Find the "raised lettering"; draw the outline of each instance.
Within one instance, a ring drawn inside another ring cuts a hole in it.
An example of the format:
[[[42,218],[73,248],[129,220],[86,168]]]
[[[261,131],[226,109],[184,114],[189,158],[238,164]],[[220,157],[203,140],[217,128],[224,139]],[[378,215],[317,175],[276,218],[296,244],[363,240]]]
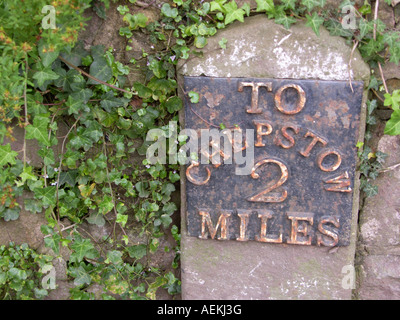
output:
[[[276,134],[274,140],[274,144],[281,147],[285,149],[289,149],[293,147],[295,143],[294,137],[290,134],[289,134],[287,130],[290,129],[297,135],[298,134],[300,129],[295,125],[287,125],[281,128],[282,137],[283,136],[289,142],[288,144],[284,144],[279,136],[279,130],[276,131]]]
[[[252,89],[251,106],[246,111],[247,113],[258,114],[262,113],[262,109],[258,107],[259,89],[261,87],[265,87],[268,91],[272,91],[272,82],[239,82],[238,89],[239,92],[243,92],[243,88],[246,87],[251,87]]]
[[[311,235],[309,235],[309,226],[313,224],[313,218],[314,214],[312,213],[287,212],[287,216],[291,221],[291,232],[290,237],[288,241],[289,244],[311,245]],[[299,240],[298,235],[300,232],[303,236],[304,240]],[[301,225],[299,227],[299,221],[302,221]]]
[[[342,160],[340,153],[334,150],[328,150],[319,154],[317,158],[317,163],[319,167],[322,171],[329,172],[335,171],[336,170],[340,167]],[[337,159],[335,163],[328,166],[323,165],[323,162],[326,157],[331,156],[329,155],[334,155],[338,158]]]
[[[339,242],[339,238],[338,234],[325,228],[324,225],[328,223],[332,224],[333,225],[337,228],[341,227],[339,221],[338,217],[326,216],[320,220],[318,227],[318,231],[322,234],[317,234],[317,245],[320,246],[321,244],[325,246],[334,246]],[[332,238],[331,240],[327,240],[325,236]]]
[[[272,243],[282,243],[282,233],[276,238],[271,238],[267,237],[267,226],[268,220],[272,218],[272,211],[264,210],[258,214],[258,218],[262,219],[261,220],[261,227],[260,236],[255,235],[255,240],[259,242]]]
[[[238,215],[240,219],[240,222],[239,237],[235,240],[240,241],[247,241],[249,240],[247,236],[246,235],[247,228],[249,220],[249,212],[247,212],[243,210],[238,211]]]
[[[256,147],[261,147],[265,146],[265,145],[262,140],[262,137],[271,134],[273,129],[271,124],[268,121],[264,120],[254,120],[253,122],[256,127],[256,134],[257,140],[255,144]],[[266,128],[266,131],[263,131],[263,128]]]
[[[306,96],[304,91],[299,85],[291,84],[290,84],[282,86],[276,93],[275,96],[275,104],[278,110],[283,113],[289,115],[293,115],[298,113],[304,108],[306,101]],[[292,110],[288,110],[286,104],[285,106],[282,102],[282,93],[289,88],[292,88],[296,90],[298,94],[298,98],[297,100],[296,107]]]
[[[202,239],[206,239],[208,238],[206,230],[206,223],[212,240],[213,239],[214,239],[216,235],[219,228],[220,226],[221,230],[220,233],[220,237],[216,238],[219,240],[227,240],[227,219],[231,214],[226,212],[222,212],[219,217],[216,226],[213,225],[210,214],[208,212],[199,210],[199,214],[202,218],[201,223],[201,236],[198,237]]]
[[[309,157],[312,149],[313,149],[315,145],[319,142],[324,146],[327,144],[327,141],[310,131],[308,131],[305,135],[305,137],[312,137],[312,140],[305,150],[304,150],[299,153],[305,157]]]

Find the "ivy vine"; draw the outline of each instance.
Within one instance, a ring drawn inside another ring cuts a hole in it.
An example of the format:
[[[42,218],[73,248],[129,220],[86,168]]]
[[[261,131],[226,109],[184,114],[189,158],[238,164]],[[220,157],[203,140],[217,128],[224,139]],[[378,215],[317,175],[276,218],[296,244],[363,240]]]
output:
[[[141,59],[132,59],[126,65],[116,60],[112,49],[94,45],[88,52],[77,40],[79,32],[87,25],[82,13],[91,7],[103,19],[110,1],[74,0],[55,0],[50,3],[57,10],[56,29],[44,29],[42,8],[49,3],[45,0],[19,1],[19,0],[0,1],[0,136],[0,217],[7,221],[18,219],[22,208],[34,214],[44,214],[48,223],[41,228],[45,245],[57,256],[63,256],[64,247],[68,249],[67,274],[76,287],[71,290],[71,299],[95,299],[89,289],[95,282],[103,288],[102,299],[156,299],[158,287],[165,288],[171,295],[180,294],[180,280],[173,271],[179,267],[180,233],[171,216],[179,209],[170,196],[176,191],[180,177],[178,165],[149,164],[146,159],[134,162],[146,153],[148,142],[138,145],[136,141],[144,141],[149,129],[161,128],[168,138],[168,121],[177,121],[183,102],[177,93],[176,66],[178,61],[200,52],[207,44],[208,38],[235,21],[243,22],[246,16],[262,13],[287,28],[301,19],[318,34],[322,24],[334,35],[344,37],[353,48],[358,48],[371,67],[379,67],[388,61],[398,64],[400,59],[400,39],[398,31],[388,29],[374,14],[370,1],[366,0],[363,6],[356,9],[358,28],[344,29],[341,23],[341,8],[355,3],[348,0],[341,2],[337,10],[325,10],[326,0],[281,0],[278,5],[271,0],[257,0],[254,9],[247,2],[240,6],[235,1],[219,0],[207,2],[191,0],[175,0],[159,5],[134,0],[124,1],[117,9],[126,25],[119,29],[119,35],[128,39],[127,51],[132,50],[131,43],[138,31],[145,34],[156,49],[149,52],[142,51]],[[35,288],[35,298],[43,298],[48,292],[42,290],[38,282],[30,279],[38,276],[27,271],[27,260],[19,261],[13,252],[13,245],[0,251],[0,284],[8,283],[14,293],[0,291],[3,298],[34,298],[25,290]],[[371,79],[371,99],[368,103],[368,124],[375,125],[373,112],[378,102],[373,94],[384,90],[384,105],[394,110],[386,126],[385,134],[400,135],[400,90],[388,92],[383,75]],[[358,153],[364,160],[362,188],[371,195],[376,193],[368,181],[375,179],[381,167],[372,164],[371,159],[375,159],[377,164],[383,164],[383,155],[367,149]],[[176,252],[170,270],[162,270],[151,263],[151,255],[161,250]],[[108,226],[109,233],[99,240],[82,227],[83,222],[101,227]],[[140,67],[145,60],[144,81],[126,85],[129,73]],[[26,153],[32,139],[36,144],[40,164],[30,162]],[[154,5],[159,11],[160,20],[150,22],[142,10]],[[24,131],[22,150],[12,149],[17,126]],[[160,247],[160,240],[170,231],[175,241],[174,247]],[[13,268],[4,270],[2,261],[13,255]],[[40,268],[51,263],[46,257],[37,261]],[[24,194],[31,194],[21,204],[16,199]],[[223,38],[219,44],[222,49],[230,44]],[[28,251],[35,261],[41,255]],[[194,102],[199,98],[192,94],[189,98]],[[16,251],[29,250],[25,245]],[[170,139],[169,143],[183,143]]]

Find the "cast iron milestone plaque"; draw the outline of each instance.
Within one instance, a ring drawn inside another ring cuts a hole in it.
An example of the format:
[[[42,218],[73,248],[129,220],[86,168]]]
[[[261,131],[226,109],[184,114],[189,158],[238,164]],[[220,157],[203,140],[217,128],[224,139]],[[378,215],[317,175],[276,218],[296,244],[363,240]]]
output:
[[[187,229],[189,236],[222,240],[251,241],[270,243],[284,243],[304,245],[343,246],[349,245],[352,211],[357,139],[359,130],[363,88],[363,82],[332,81],[245,78],[184,77],[185,103],[185,130],[192,133],[188,141],[195,142],[190,151],[191,159],[186,168]],[[200,97],[197,103],[190,102],[195,92]]]

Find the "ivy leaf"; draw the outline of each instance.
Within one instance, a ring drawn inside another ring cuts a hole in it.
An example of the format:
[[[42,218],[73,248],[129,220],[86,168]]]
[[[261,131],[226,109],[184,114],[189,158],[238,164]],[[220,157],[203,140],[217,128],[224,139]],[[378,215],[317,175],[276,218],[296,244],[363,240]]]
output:
[[[365,193],[367,197],[372,197],[378,194],[378,186],[375,186],[367,182],[362,189]]]
[[[53,165],[55,162],[55,158],[53,149],[45,147],[43,147],[38,151],[38,155],[43,158],[44,163],[46,166]]]
[[[283,25],[286,29],[289,29],[292,24],[296,22],[296,19],[292,17],[286,15],[282,13],[283,14],[279,14],[275,19],[275,23]]]
[[[392,106],[390,107],[394,110],[399,110],[400,104],[400,89],[399,89],[392,91],[392,95],[388,93],[384,94],[385,99],[384,102],[384,106]]]
[[[318,2],[314,0],[302,0],[301,3],[301,4],[305,6],[309,12],[316,6],[318,5]]]
[[[41,116],[37,115],[33,120],[33,124],[27,126],[26,129],[26,139],[35,139],[46,146],[50,146],[50,142],[48,134],[48,125],[50,121],[50,119],[46,116]]]
[[[107,112],[111,112],[113,107],[114,108],[124,106],[126,106],[129,101],[130,100],[123,97],[119,98],[120,97],[115,97],[113,91],[109,91],[101,97],[101,101],[100,103],[102,108],[106,110]]]
[[[385,134],[390,135],[400,135],[400,110],[396,109],[398,110],[394,110],[391,116],[391,117],[386,124],[384,131]]]
[[[244,15],[246,12],[241,8],[238,9],[237,6],[236,2],[233,0],[227,4],[224,5],[224,7],[227,13],[225,17],[225,23],[226,25],[233,22],[233,21],[238,20],[241,22],[244,22]]]
[[[306,25],[311,27],[318,37],[320,35],[319,30],[320,26],[323,24],[324,20],[323,18],[319,16],[315,11],[311,16],[307,14],[306,13],[306,18],[307,20]]]
[[[50,67],[39,66],[39,70],[34,73],[33,78],[33,79],[37,80],[38,85],[39,87],[43,86],[46,81],[51,80],[55,80],[59,78],[59,75],[54,72]]]
[[[284,10],[294,10],[296,5],[296,0],[281,0],[283,7]]]
[[[51,187],[42,188],[38,188],[34,189],[35,197],[37,199],[41,199],[43,204],[43,206],[47,207],[50,206],[55,206],[56,204],[56,187],[54,186],[49,186]]]
[[[105,220],[102,214],[103,213],[101,213],[97,211],[93,211],[88,218],[85,219],[91,224],[97,225],[97,226],[101,227],[105,225]]]
[[[390,62],[392,62],[398,65],[400,60],[400,41],[397,41],[394,45],[389,48],[390,56]]]
[[[65,171],[60,172],[59,186],[61,186],[67,183],[72,187],[74,187],[76,184],[76,178],[78,174],[78,170],[76,168],[75,170],[71,170]]]
[[[57,232],[49,237],[44,238],[44,240],[45,246],[52,249],[57,256],[60,252],[60,245],[61,237]]]
[[[89,53],[84,49],[84,45],[82,41],[79,41],[73,48],[70,52],[65,52],[61,53],[61,56],[66,60],[72,64],[78,67],[82,65],[82,61],[85,57],[89,56]],[[72,67],[68,66],[72,71]]]
[[[9,144],[5,145],[1,145],[0,148],[0,167],[2,167],[7,164],[15,165],[16,163],[15,157],[19,154],[15,151],[12,151],[11,149],[11,145]]]
[[[373,24],[365,19],[361,18],[359,23],[359,27],[360,33],[359,38],[362,39],[373,29]]]
[[[226,3],[226,0],[215,0],[217,1],[213,1],[210,3],[211,7],[210,11],[219,11],[225,13],[226,13],[226,10],[223,5]]]
[[[91,282],[91,277],[83,267],[83,266],[80,265],[79,267],[71,267],[69,270],[71,276],[75,278],[74,280],[74,284],[77,286],[85,285],[85,284],[89,285]]]
[[[90,67],[90,75],[100,80],[105,82],[109,81],[112,77],[113,73],[112,74],[112,69],[108,64],[106,59],[102,56],[97,56],[94,60]],[[100,84],[99,82],[92,79],[88,79],[88,84]]]
[[[67,102],[65,104],[68,108],[68,113],[69,115],[74,114],[79,114],[80,111],[87,111],[88,107],[84,104],[82,100],[78,99],[76,99],[73,95],[69,95]]]
[[[115,265],[121,264],[123,263],[122,258],[122,252],[117,250],[111,250],[107,252],[107,258],[104,262],[108,264],[111,263]]]
[[[72,262],[78,262],[82,261],[84,257],[92,258],[94,257],[95,249],[90,239],[84,239],[80,237],[76,237],[75,240],[71,246],[71,248],[75,251],[71,254],[70,258]]]
[[[334,19],[329,19],[326,23],[325,25],[326,27],[329,31],[331,36],[337,36],[350,37],[354,34],[353,33],[351,29],[344,29],[339,21],[337,21]]]
[[[41,61],[44,67],[49,67],[57,58],[59,54],[59,51],[55,50],[56,49],[50,47],[46,47],[46,46],[43,40],[45,39],[41,39],[39,42],[38,50]]]
[[[98,206],[99,212],[103,214],[104,215],[109,212],[114,208],[114,204],[111,197],[107,195],[105,195],[102,200]]]
[[[32,169],[34,169],[30,166],[25,166],[27,167],[24,167],[23,171],[20,175],[20,177],[22,180],[23,185],[27,180],[31,180],[35,181],[37,180],[37,176],[33,173],[32,174]]]
[[[256,11],[259,12],[264,12],[262,11],[270,12],[274,10],[274,5],[273,0],[256,0],[257,6],[257,7]]]
[[[396,42],[399,37],[399,33],[397,32],[387,32],[383,34],[383,40],[387,43],[389,47],[394,47],[396,44]]]

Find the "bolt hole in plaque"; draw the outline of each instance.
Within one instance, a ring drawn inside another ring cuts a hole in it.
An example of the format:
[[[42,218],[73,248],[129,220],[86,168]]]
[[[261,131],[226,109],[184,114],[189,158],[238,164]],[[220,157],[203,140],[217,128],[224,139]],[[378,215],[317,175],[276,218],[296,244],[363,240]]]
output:
[[[183,77],[185,94],[193,91],[199,93],[199,102],[195,104],[185,97],[185,128],[195,130],[198,134],[198,147],[189,152],[197,154],[186,166],[187,229],[190,236],[206,239],[298,244],[296,245],[345,246],[349,244],[353,199],[353,190],[356,159],[356,146],[360,122],[363,87],[363,82],[352,82],[353,92],[347,81],[292,80],[286,79],[185,77]]]

